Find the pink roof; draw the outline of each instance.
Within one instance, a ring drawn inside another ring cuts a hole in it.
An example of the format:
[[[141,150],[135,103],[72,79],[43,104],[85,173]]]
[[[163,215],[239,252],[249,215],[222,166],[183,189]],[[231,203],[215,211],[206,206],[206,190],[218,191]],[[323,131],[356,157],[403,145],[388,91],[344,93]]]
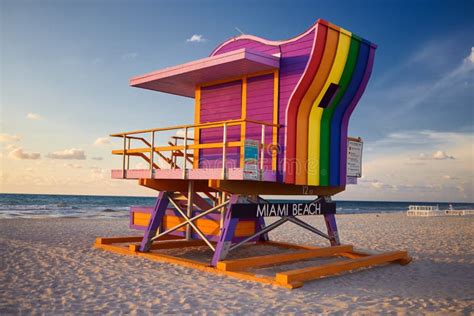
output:
[[[274,56],[258,52],[243,48],[241,49],[218,55],[205,58],[180,65],[167,68],[143,75],[130,79],[130,85],[136,87],[159,91],[167,93],[189,97],[194,97],[196,85],[224,79],[242,76],[248,74],[275,69],[279,68],[279,57]]]

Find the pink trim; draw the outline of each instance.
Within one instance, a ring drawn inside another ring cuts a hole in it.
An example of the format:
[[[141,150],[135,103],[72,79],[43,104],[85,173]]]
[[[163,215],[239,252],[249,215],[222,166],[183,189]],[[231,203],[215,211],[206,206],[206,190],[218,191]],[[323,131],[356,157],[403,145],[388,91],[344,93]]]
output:
[[[179,169],[155,169],[153,178],[151,176],[151,172],[147,169],[131,169],[126,171],[125,179],[183,179],[183,170]],[[192,169],[188,170],[188,179],[197,180],[218,179],[222,178],[222,168],[213,168],[211,169]],[[227,180],[243,180],[244,178],[243,169],[239,168],[227,168]],[[264,170],[263,181],[276,182],[276,173],[270,170]],[[111,171],[111,177],[114,179],[122,179],[122,169],[116,169]]]
[[[244,35],[237,36],[227,40],[214,49],[210,55],[213,56],[217,52],[223,47],[229,43],[238,40],[252,40],[264,44],[272,46],[277,46],[295,41],[296,41],[310,33],[315,29],[318,24],[323,24],[329,26],[330,24],[326,21],[322,19],[318,19],[312,26],[302,33],[292,38],[285,40],[268,40],[257,36],[244,34]]]
[[[139,76],[134,77],[129,80],[131,86],[149,89],[168,93],[190,97],[194,97],[195,90],[195,86],[199,84],[235,77],[239,77],[248,74],[275,69],[279,69],[279,57],[274,56],[243,48],[237,50],[222,54],[163,69]]]

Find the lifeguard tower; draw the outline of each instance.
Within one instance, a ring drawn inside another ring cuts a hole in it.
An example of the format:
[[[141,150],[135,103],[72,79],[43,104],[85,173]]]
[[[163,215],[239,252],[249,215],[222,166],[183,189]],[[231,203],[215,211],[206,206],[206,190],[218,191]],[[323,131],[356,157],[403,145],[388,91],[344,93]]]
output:
[[[111,152],[122,157],[122,167],[111,171],[114,179],[135,179],[142,185],[158,192],[155,207],[130,207],[130,227],[144,232],[143,236],[98,238],[95,246],[106,250],[179,264],[203,270],[291,288],[302,286],[303,282],[359,268],[391,262],[407,263],[411,260],[406,251],[372,254],[355,251],[351,245],[341,245],[335,220],[336,206],[331,197],[345,189],[347,182],[356,183],[357,175],[347,174],[348,132],[349,119],[365,89],[372,71],[376,45],[324,20],[319,20],[305,32],[289,40],[272,41],[249,35],[243,35],[227,40],[216,48],[209,57],[135,77],[130,80],[131,86],[194,99],[194,124],[156,128],[111,134],[122,141],[121,148]],[[317,247],[270,241],[267,233],[289,221],[329,241],[331,247]],[[280,272],[273,276],[263,276],[255,271],[260,268],[331,256],[341,257],[337,262]],[[226,259],[239,247],[265,247],[281,248],[283,252],[254,257]],[[164,250],[204,247],[211,249],[209,258],[203,261],[171,255]],[[305,203],[270,203],[262,195],[290,195],[315,196],[315,200]],[[304,221],[310,214],[324,217],[327,233]],[[148,167],[144,169],[131,169],[130,158],[143,160]],[[265,217],[277,217],[269,224],[265,224]]]

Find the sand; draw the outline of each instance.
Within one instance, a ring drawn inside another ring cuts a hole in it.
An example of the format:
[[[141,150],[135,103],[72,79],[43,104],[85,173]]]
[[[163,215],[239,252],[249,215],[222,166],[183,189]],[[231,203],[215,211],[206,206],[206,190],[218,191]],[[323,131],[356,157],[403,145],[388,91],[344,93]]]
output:
[[[143,258],[123,256],[91,248],[96,236],[132,235],[127,220],[107,219],[0,219],[0,315],[33,313],[60,314],[68,313],[81,314],[127,313],[142,314],[156,313],[192,314],[343,313],[370,314],[374,313],[425,314],[472,314],[474,302],[474,217],[452,217],[408,218],[402,213],[383,214],[337,215],[341,238],[344,243],[351,243],[361,248],[377,250],[408,250],[414,260],[407,266],[389,265],[306,283],[301,289],[291,290],[206,273],[174,265],[150,261]],[[271,239],[316,245],[327,245],[324,241],[288,222],[270,235]],[[322,228],[322,217],[312,217],[309,221]]]

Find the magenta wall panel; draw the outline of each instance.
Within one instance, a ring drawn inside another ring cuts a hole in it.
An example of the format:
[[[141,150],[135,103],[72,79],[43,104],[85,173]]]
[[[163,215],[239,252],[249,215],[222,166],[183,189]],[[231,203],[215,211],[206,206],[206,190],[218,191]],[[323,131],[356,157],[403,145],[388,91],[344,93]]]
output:
[[[278,124],[284,124],[286,117],[286,111],[290,98],[296,87],[307,65],[314,41],[315,32],[313,28],[311,31],[293,41],[285,42],[276,42],[266,41],[257,38],[241,39],[230,41],[216,49],[211,55],[216,55],[242,48],[250,49],[269,54],[280,53],[280,78]],[[284,160],[285,127],[284,126],[279,129],[278,141],[280,149],[278,156],[278,181],[282,181],[283,160]],[[258,100],[262,100],[266,97],[259,95],[252,101],[257,104]],[[265,112],[263,109],[261,113],[265,118]],[[254,113],[258,116],[259,111]],[[267,99],[262,102],[268,102]]]
[[[247,79],[247,119],[271,123],[273,122],[273,103],[274,99],[273,90],[274,83],[273,74],[263,75],[264,76],[252,77]],[[248,123],[246,129],[246,138],[261,141],[261,125]],[[272,139],[272,127],[265,127],[265,143],[271,143]],[[271,152],[266,152],[264,164],[266,170],[271,169]]]
[[[240,80],[201,88],[200,123],[221,121],[235,119],[240,119],[242,114],[241,110],[242,100],[242,82]],[[201,149],[199,155],[199,168],[218,168],[222,166],[222,149],[218,148],[214,149]],[[221,142],[223,138],[223,128],[208,128],[200,130],[200,143],[208,143]],[[239,166],[240,158],[240,148],[228,148],[226,158],[227,161],[226,166],[230,168]],[[227,128],[227,141],[240,141],[240,126],[232,126]]]
[[[278,115],[278,124],[284,124],[286,117],[286,110],[292,94],[294,91],[306,68],[314,41],[315,32],[313,28],[311,31],[295,40],[286,42],[285,41],[279,42],[266,41],[255,37],[246,39],[240,39],[228,42],[217,48],[211,55],[217,55],[241,48],[246,48],[269,54],[273,54],[280,53],[280,81]],[[282,181],[283,162],[285,147],[284,149],[285,139],[285,128],[284,126],[279,129],[278,138],[280,149],[278,156],[278,181]],[[266,100],[262,102],[269,102],[261,92],[260,95],[255,97],[253,102],[257,103],[257,100]],[[261,112],[265,117],[265,111]]]
[[[281,52],[282,56],[280,64],[280,80],[279,103],[279,123],[281,124],[285,122],[286,116],[286,111],[290,98],[306,67],[313,44],[315,33],[314,31],[302,37],[295,42],[281,45]],[[285,127],[279,128],[279,135],[278,140],[280,147],[280,151],[278,157],[278,181],[282,181],[282,174],[284,159],[284,149],[286,130],[285,132]]]

